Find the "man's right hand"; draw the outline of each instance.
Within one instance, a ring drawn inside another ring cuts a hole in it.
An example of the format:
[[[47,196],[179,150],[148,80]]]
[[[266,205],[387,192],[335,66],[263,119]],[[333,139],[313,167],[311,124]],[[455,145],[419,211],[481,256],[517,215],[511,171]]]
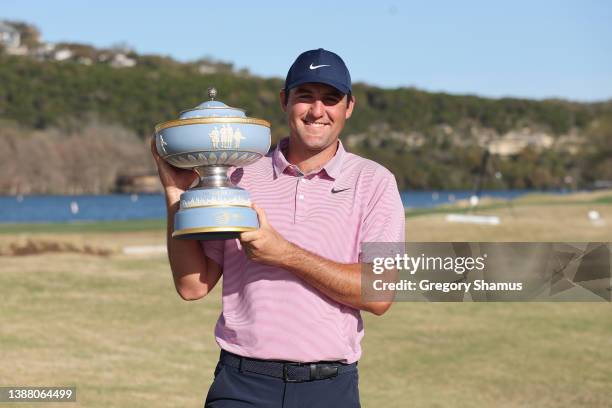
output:
[[[198,176],[195,171],[182,169],[172,166],[159,156],[156,146],[156,138],[153,136],[150,143],[151,151],[156,163],[160,179],[164,189],[168,203],[168,205],[174,204],[180,200],[180,195],[185,192]]]

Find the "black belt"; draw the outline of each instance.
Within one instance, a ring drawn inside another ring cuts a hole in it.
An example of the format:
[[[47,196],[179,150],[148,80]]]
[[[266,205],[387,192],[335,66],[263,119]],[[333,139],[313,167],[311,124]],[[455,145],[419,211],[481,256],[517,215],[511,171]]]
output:
[[[286,382],[301,382],[318,380],[332,378],[344,373],[352,372],[357,370],[357,362],[350,364],[335,362],[302,363],[278,361],[262,360],[244,357],[222,350],[220,358],[221,363],[237,369],[283,379]]]

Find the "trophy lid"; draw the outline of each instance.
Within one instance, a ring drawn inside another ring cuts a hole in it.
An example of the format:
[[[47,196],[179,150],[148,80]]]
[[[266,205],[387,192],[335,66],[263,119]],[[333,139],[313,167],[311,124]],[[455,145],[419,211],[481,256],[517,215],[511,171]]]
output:
[[[180,114],[179,119],[203,118],[214,117],[234,117],[245,118],[246,116],[245,111],[242,109],[231,107],[222,102],[215,100],[217,93],[217,89],[211,86],[208,90],[209,101],[206,101],[194,108],[183,111]]]

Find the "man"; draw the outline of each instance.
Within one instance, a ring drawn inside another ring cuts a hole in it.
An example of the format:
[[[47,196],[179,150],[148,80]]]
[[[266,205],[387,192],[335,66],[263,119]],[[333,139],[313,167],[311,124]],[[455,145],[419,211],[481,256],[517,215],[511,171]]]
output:
[[[196,177],[192,173],[170,167],[154,153],[165,190],[168,208],[168,252],[177,291],[186,301],[202,298],[210,292],[223,274],[223,310],[214,331],[222,351],[205,407],[359,407],[357,362],[361,355],[360,341],[364,333],[360,310],[382,315],[390,306],[390,302],[364,302],[361,296],[360,246],[362,242],[404,242],[404,213],[394,176],[380,165],[345,151],[339,136],[355,105],[349,72],[341,58],[330,51],[319,49],[302,53],[290,68],[280,98],[290,129],[289,137],[280,141],[273,153],[246,167],[231,172],[231,181],[250,192],[260,223],[259,230],[241,233],[240,239],[210,242],[182,241],[170,237],[180,195]]]

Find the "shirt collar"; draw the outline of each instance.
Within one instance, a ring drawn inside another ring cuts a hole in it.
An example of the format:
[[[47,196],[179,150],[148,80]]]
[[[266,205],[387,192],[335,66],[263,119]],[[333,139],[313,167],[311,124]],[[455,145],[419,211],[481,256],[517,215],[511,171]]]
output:
[[[292,168],[294,167],[286,158],[283,152],[288,146],[289,142],[289,138],[287,137],[280,140],[275,149],[272,158],[275,178],[284,173],[288,168]],[[317,173],[324,170],[329,177],[335,180],[339,177],[345,154],[345,150],[341,141],[338,139],[338,146],[335,154]]]

